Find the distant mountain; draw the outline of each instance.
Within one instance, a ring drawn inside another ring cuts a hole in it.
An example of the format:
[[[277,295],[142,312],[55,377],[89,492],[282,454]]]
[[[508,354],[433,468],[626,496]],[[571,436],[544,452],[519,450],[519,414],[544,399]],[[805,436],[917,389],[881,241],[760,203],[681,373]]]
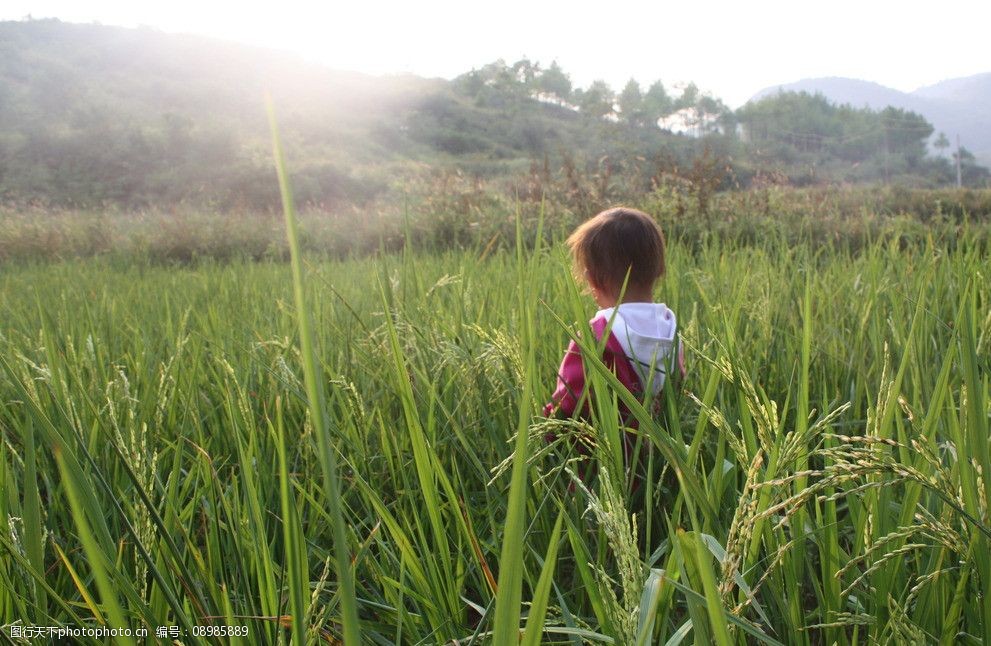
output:
[[[917,112],[933,124],[936,133],[944,132],[953,143],[959,134],[961,144],[973,153],[982,164],[991,164],[991,72],[972,76],[948,80],[907,93],[867,81],[838,77],[813,78],[763,89],[753,96],[751,101],[782,91],[820,93],[833,102],[878,110],[890,106]]]
[[[936,84],[918,89],[911,94],[917,97],[939,101],[964,102],[978,104],[983,101],[986,106],[991,98],[991,72],[972,76],[942,81]]]
[[[903,92],[872,82],[841,77],[821,77],[823,78],[805,79],[793,83],[765,88],[754,95],[751,100],[756,100],[780,91],[807,92],[811,94],[819,92],[835,103],[851,105],[855,107],[867,107],[878,109],[889,105],[905,109],[915,109],[920,106],[917,98]]]

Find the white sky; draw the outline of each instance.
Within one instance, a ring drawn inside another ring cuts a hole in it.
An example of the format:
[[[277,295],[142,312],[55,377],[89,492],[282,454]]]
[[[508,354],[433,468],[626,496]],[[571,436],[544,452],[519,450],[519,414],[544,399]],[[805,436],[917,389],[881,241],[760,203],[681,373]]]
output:
[[[377,73],[405,72],[449,78],[501,57],[512,63],[524,55],[548,65],[555,58],[579,86],[601,77],[618,90],[631,75],[646,85],[659,77],[669,89],[690,80],[736,107],[764,87],[817,76],[845,76],[873,81],[907,91],[945,79],[991,71],[991,49],[987,36],[991,21],[991,0],[916,1],[836,0],[832,3],[795,0],[709,0],[705,2],[581,2],[501,0],[485,3],[445,0],[386,2],[381,0],[248,2],[213,1],[3,0],[0,19],[56,17],[66,21],[155,27],[167,32],[195,33],[294,51],[335,68]]]

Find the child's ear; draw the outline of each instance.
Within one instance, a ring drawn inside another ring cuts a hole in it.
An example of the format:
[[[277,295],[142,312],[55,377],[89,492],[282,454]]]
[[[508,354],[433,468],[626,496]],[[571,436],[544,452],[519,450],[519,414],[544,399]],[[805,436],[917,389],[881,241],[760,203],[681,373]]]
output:
[[[592,276],[590,272],[586,269],[583,274],[586,281],[590,289],[594,292],[599,292],[604,291],[603,286],[599,284],[597,280]]]

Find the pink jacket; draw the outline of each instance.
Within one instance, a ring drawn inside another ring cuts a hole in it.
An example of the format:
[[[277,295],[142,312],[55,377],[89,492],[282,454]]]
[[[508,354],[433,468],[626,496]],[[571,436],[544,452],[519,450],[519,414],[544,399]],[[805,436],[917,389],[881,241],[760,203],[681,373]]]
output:
[[[678,366],[683,377],[685,372],[683,354],[676,338],[676,320],[673,312],[662,303],[623,303],[619,307],[600,310],[589,323],[597,341],[601,339],[612,316],[613,324],[602,355],[603,362],[629,391],[640,397],[644,391],[644,384],[649,380],[655,393],[660,391],[664,384],[670,354],[677,346]],[[568,346],[558,372],[557,386],[550,401],[544,408],[544,416],[550,416],[556,412],[568,417],[572,417],[585,389],[585,371],[578,345],[572,340]],[[588,413],[586,404],[580,414]],[[628,411],[621,406],[624,417]],[[635,422],[631,421],[628,425],[635,427]]]

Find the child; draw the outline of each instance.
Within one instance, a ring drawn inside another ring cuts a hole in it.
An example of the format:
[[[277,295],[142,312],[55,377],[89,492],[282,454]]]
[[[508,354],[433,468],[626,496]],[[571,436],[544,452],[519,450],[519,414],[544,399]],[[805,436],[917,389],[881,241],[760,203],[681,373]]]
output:
[[[662,231],[650,216],[638,210],[620,207],[604,211],[579,226],[567,241],[573,255],[576,273],[582,276],[600,308],[590,322],[596,340],[600,342],[611,318],[612,325],[602,359],[626,388],[642,399],[649,384],[653,394],[658,394],[664,385],[672,359],[676,356],[680,371],[684,376],[684,358],[676,339],[676,317],[664,303],[653,303],[653,292],[656,282],[665,272],[665,249]],[[585,389],[585,373],[578,345],[571,340],[559,369],[557,387],[544,410],[545,415],[573,416]],[[635,421],[627,418],[625,425],[636,428]],[[587,405],[578,414],[587,412]]]

